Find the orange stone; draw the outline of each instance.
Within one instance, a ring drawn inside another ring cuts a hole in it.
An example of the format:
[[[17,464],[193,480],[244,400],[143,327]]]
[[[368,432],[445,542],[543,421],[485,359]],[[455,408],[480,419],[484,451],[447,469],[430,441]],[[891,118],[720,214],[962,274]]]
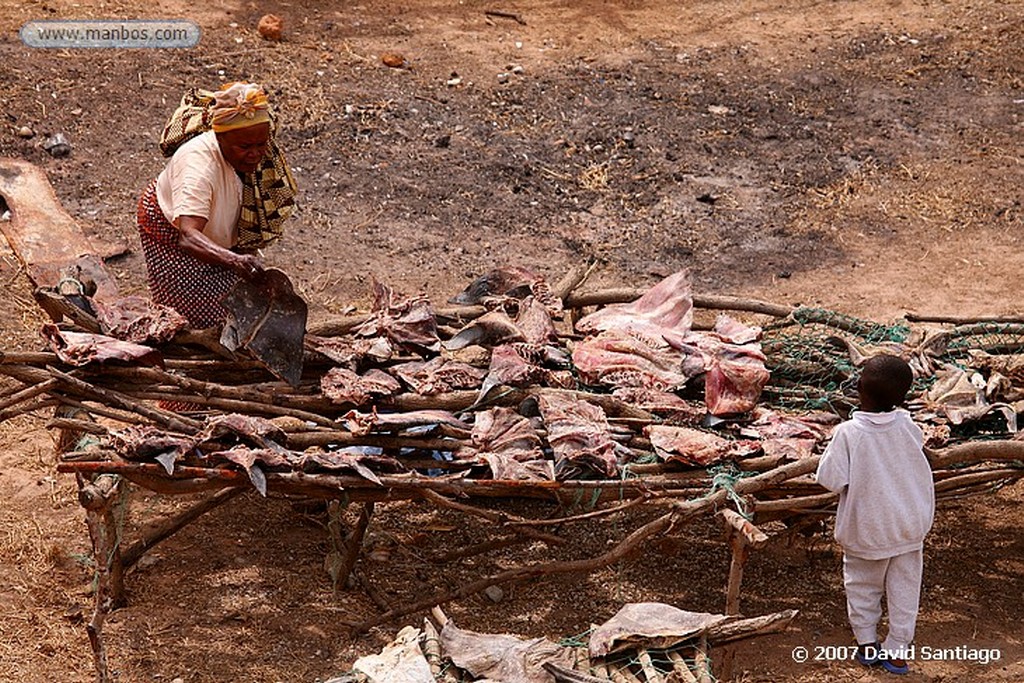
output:
[[[261,36],[265,39],[277,42],[281,40],[283,29],[283,20],[278,16],[271,14],[266,14],[259,21],[257,29]]]

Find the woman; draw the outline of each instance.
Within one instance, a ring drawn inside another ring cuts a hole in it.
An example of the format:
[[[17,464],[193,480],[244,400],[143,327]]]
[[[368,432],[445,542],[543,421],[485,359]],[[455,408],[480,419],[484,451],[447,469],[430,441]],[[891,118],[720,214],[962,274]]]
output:
[[[182,313],[195,330],[222,324],[226,314],[219,301],[241,278],[256,280],[264,270],[254,251],[281,236],[280,224],[294,207],[295,184],[273,137],[273,120],[265,92],[255,83],[231,83],[217,92],[189,91],[165,129],[160,146],[171,159],[141,197],[138,210],[138,223],[153,299]]]

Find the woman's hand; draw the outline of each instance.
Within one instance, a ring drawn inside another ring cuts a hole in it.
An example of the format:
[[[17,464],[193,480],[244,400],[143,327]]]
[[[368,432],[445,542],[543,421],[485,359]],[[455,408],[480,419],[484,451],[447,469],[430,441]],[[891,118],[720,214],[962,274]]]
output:
[[[251,281],[258,280],[264,272],[264,268],[258,257],[253,255],[234,254],[235,258],[231,267],[238,275],[244,279]]]
[[[207,220],[201,217],[193,216],[180,216],[178,223],[178,228],[181,234],[179,245],[186,251],[202,261],[219,265],[231,270],[244,279],[251,281],[259,280],[265,270],[261,261],[257,256],[249,254],[240,254],[215,243],[203,233]]]

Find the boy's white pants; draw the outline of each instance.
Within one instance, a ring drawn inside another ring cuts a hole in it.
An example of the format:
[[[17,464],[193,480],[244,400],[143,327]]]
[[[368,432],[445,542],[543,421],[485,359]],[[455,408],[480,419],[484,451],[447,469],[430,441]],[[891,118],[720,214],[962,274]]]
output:
[[[893,658],[901,658],[898,653],[913,642],[920,598],[923,566],[923,549],[888,558],[872,560],[857,557],[844,553],[843,570],[849,620],[858,644],[868,644],[877,642],[877,628],[882,616],[881,600],[884,592],[887,598],[889,628],[888,635],[882,647]]]

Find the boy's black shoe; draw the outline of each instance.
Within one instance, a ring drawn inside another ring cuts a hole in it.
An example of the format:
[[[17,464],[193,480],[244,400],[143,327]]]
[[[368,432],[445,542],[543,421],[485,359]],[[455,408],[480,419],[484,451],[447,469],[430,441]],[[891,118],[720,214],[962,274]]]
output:
[[[909,665],[906,660],[896,659],[888,659],[879,661],[887,672],[898,675],[904,675],[908,674],[910,670]]]
[[[876,642],[868,644],[858,644],[858,646],[855,658],[858,663],[866,667],[873,667],[883,663],[879,656],[881,648],[881,644]]]

